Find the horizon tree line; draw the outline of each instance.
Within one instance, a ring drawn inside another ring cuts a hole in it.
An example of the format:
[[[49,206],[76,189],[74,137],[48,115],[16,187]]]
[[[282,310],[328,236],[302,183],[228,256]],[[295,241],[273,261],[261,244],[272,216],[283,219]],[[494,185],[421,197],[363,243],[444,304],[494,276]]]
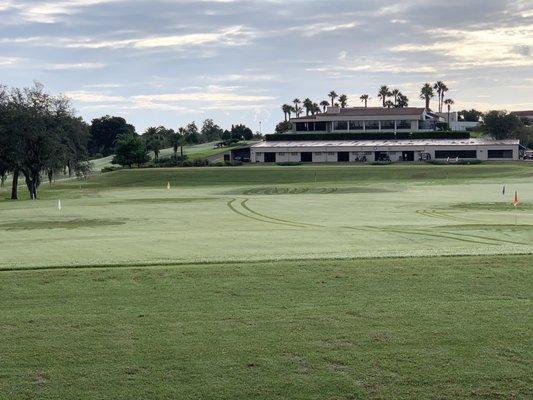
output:
[[[306,116],[313,115],[326,112],[328,106],[337,106],[341,108],[346,108],[348,104],[348,96],[344,94],[339,95],[334,91],[330,91],[327,96],[331,100],[323,100],[319,103],[314,102],[307,97],[303,102],[297,97],[292,101],[292,105],[288,103],[282,105],[281,108],[284,115],[284,121],[286,122],[293,116],[299,117],[305,108]],[[449,116],[451,111],[451,107],[455,102],[451,99],[445,99],[445,93],[449,90],[446,84],[442,81],[438,81],[433,85],[425,82],[420,91],[420,99],[424,100],[426,110],[431,111],[430,106],[431,99],[435,97],[435,92],[437,93],[438,103],[438,112],[442,113],[443,108],[446,104],[449,123]],[[409,98],[398,89],[391,89],[386,85],[382,85],[378,91],[377,96],[383,108],[401,108],[408,107],[409,103]],[[368,103],[371,98],[369,94],[365,93],[358,98],[367,109]]]

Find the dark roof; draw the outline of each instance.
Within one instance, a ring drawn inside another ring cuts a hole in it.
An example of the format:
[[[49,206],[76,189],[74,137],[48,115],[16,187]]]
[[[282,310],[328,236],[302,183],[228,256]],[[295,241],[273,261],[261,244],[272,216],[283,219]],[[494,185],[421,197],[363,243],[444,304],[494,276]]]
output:
[[[308,119],[316,119],[316,117],[343,116],[358,116],[362,117],[369,116],[391,116],[414,115],[420,115],[426,110],[422,107],[387,108],[377,107],[354,107],[350,108],[346,108],[340,109],[340,113],[322,113],[315,115],[304,116],[297,118],[291,118],[291,120]]]
[[[523,111],[514,111],[510,113],[516,115],[518,116],[521,117],[528,117],[533,116],[533,110],[527,110]]]

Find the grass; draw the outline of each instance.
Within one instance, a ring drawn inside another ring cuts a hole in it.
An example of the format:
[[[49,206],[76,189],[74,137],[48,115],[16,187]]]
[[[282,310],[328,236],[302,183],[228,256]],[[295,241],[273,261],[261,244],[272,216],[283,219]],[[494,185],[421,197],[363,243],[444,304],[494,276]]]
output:
[[[41,200],[0,201],[0,377],[0,399],[112,398],[329,399],[510,399],[525,399],[533,397],[531,319],[533,232],[533,168],[527,163],[491,163],[470,166],[404,165],[376,166],[329,165],[288,167],[268,166],[126,170],[92,176],[88,181],[61,181],[41,188]],[[516,189],[522,203],[516,208],[510,204]],[[8,196],[7,188],[0,190],[0,199]],[[57,200],[62,199],[63,211],[57,211]]]
[[[533,290],[531,261],[523,256],[301,261],[235,264],[193,265],[145,268],[1,272],[0,299],[2,306],[2,371],[0,375],[0,397],[6,399],[99,398],[130,399],[136,398],[179,399],[217,398],[222,399],[472,399],[531,399],[532,388],[531,294]]]

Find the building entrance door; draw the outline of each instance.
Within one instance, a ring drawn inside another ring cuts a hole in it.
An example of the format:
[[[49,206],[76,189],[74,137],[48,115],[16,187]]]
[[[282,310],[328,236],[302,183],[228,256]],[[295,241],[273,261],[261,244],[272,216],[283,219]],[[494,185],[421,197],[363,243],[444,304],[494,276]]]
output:
[[[312,162],[312,152],[301,152],[300,155],[300,161],[303,162]]]
[[[349,152],[337,152],[337,161],[340,162],[349,162]]]
[[[405,161],[414,161],[414,151],[403,151],[402,154],[402,160]]]
[[[267,163],[272,163],[276,162],[276,153],[274,152],[265,152],[264,155],[264,162]]]
[[[376,162],[381,161],[386,161],[390,160],[387,152],[377,151],[375,153],[375,160]]]

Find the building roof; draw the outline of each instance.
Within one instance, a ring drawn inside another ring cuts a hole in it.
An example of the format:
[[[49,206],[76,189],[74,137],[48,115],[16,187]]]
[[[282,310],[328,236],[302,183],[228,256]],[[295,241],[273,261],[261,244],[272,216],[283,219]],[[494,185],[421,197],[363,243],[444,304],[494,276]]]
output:
[[[523,111],[514,111],[510,113],[516,115],[518,116],[521,117],[532,117],[533,115],[533,110],[527,110]]]
[[[341,108],[339,112],[331,112],[329,108],[327,112],[313,115],[298,117],[300,118],[291,118],[291,121],[314,119],[328,117],[337,117],[339,116],[344,117],[348,116],[361,117],[372,117],[389,116],[422,115],[426,109],[422,107],[387,108],[377,107],[353,107],[351,108]]]
[[[306,141],[275,141],[261,142],[252,146],[253,149],[270,148],[290,148],[327,147],[368,147],[391,146],[454,146],[477,145],[518,145],[520,140],[495,140],[474,138],[468,139],[424,139],[402,140],[328,140]]]

